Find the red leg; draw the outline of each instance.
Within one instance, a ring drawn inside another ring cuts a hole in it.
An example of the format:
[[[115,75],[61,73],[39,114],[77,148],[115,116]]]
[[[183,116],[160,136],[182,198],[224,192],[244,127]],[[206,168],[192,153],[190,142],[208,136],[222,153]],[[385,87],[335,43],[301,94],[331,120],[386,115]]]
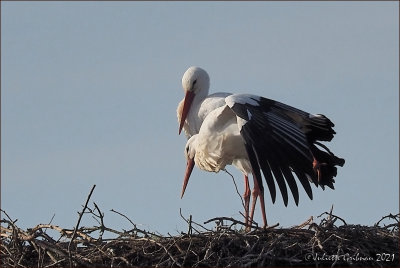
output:
[[[265,208],[264,196],[264,192],[262,191],[260,191],[260,202],[262,214],[263,221],[264,225],[263,228],[266,228],[268,226],[267,223]]]
[[[324,163],[320,163],[314,156],[313,165],[313,169],[314,171],[317,175],[318,182],[322,181],[321,180],[321,175],[322,177],[321,170],[321,166],[324,166],[328,164]]]
[[[254,212],[257,199],[257,198],[259,194],[259,193],[256,189],[255,187],[252,191],[252,203],[250,215],[250,220],[249,218],[250,224],[254,221],[253,220]]]
[[[267,225],[267,223],[265,209],[264,196],[264,192],[260,190],[257,180],[253,174],[254,184],[254,188],[252,192],[252,196],[253,198],[251,211],[250,216],[250,222],[254,221],[253,220],[254,212],[257,199],[258,196],[260,196],[260,203],[262,214],[263,221],[264,225],[264,229]]]
[[[316,158],[314,158],[313,163],[313,169],[314,171],[317,175],[318,182],[320,182],[320,175],[321,177],[320,170],[320,165]]]
[[[244,200],[245,216],[245,220],[246,230],[250,226],[248,221],[249,219],[249,209],[250,195],[250,191],[248,177],[246,174],[244,177],[245,184],[245,188],[243,196]]]

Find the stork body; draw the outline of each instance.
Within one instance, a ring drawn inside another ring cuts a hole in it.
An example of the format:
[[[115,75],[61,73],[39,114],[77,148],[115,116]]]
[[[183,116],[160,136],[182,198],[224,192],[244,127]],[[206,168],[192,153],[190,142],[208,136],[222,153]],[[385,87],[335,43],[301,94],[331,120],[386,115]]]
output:
[[[295,108],[276,101],[253,95],[243,94],[218,93],[208,96],[209,78],[205,71],[196,67],[190,67],[181,81],[186,92],[184,100],[178,105],[178,119],[180,123],[179,132],[183,128],[189,139],[186,146],[187,167],[182,190],[182,197],[185,190],[192,170],[195,163],[201,169],[212,172],[217,172],[227,165],[233,165],[243,173],[245,180],[244,198],[245,202],[245,222],[252,221],[257,198],[260,197],[260,201],[264,226],[267,226],[264,199],[264,191],[261,173],[263,173],[271,195],[273,203],[276,198],[275,181],[280,189],[285,206],[288,202],[287,184],[290,189],[297,206],[299,196],[294,174],[302,184],[308,196],[312,199],[311,181],[317,185],[333,187],[334,180],[337,170],[336,165],[343,166],[345,160],[335,156],[328,148],[318,141],[330,141],[335,133],[333,129],[334,124],[326,117],[322,115],[313,115]],[[254,183],[252,207],[249,216],[250,191],[248,177],[249,173],[253,174]]]

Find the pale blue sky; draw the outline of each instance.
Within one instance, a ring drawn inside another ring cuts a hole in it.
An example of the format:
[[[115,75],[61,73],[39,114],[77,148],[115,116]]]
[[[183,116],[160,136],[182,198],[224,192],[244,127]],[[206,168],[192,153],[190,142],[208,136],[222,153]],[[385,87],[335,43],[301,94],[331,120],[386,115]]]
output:
[[[310,112],[326,114],[336,125],[337,134],[329,147],[338,155],[346,159],[346,165],[339,169],[334,191],[314,188],[314,200],[310,201],[302,189],[298,208],[291,197],[286,209],[279,194],[273,206],[268,195],[265,202],[269,224],[277,223],[286,228],[329,210],[334,203],[334,213],[355,224],[374,224],[381,216],[398,212],[399,188],[398,173],[399,123],[398,93],[399,53],[398,2],[312,2],[5,2],[1,2],[1,122],[2,134],[1,206],[24,228],[48,222],[55,213],[53,223],[68,228],[75,226],[78,214],[93,184],[97,185],[92,198],[105,213],[105,224],[116,229],[130,228],[126,220],[108,210],[113,209],[124,213],[141,227],[163,233],[187,230],[186,223],[179,217],[179,207],[186,216],[192,214],[195,221],[202,222],[218,215],[240,219],[241,203],[230,177],[224,173],[217,174],[194,170],[183,200],[179,198],[186,163],[184,157],[185,136],[178,136],[176,106],[183,96],[180,77],[189,66],[196,65],[207,70],[211,78],[211,92],[225,91],[257,94],[280,101]],[[240,191],[243,187],[242,175],[231,167]],[[261,213],[257,205],[255,220],[261,223]],[[82,224],[93,225],[94,220],[87,216]]]

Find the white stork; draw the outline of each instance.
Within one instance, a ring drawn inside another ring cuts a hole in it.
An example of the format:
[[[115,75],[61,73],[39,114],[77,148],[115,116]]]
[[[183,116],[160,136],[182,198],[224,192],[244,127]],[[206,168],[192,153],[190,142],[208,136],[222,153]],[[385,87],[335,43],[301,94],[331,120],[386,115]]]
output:
[[[285,206],[288,202],[287,184],[292,192],[296,205],[298,205],[299,195],[293,172],[297,177],[312,200],[311,180],[316,185],[327,186],[333,189],[333,185],[337,170],[336,165],[343,166],[345,160],[335,156],[327,147],[318,141],[331,141],[336,132],[331,128],[335,125],[324,115],[313,115],[276,101],[253,95],[243,94],[216,93],[208,96],[209,84],[208,74],[202,69],[197,67],[191,67],[185,73],[182,79],[182,84],[185,91],[185,97],[178,106],[179,134],[183,128],[189,140],[186,145],[185,151],[187,163],[181,197],[183,197],[194,163],[202,170],[217,172],[231,164],[238,168],[244,174],[245,182],[245,190],[243,195],[245,203],[245,219],[246,225],[253,220],[255,205],[259,195],[264,227],[267,226],[264,201],[264,191],[261,173],[263,173],[269,189],[274,204],[276,197],[275,179],[281,192]],[[252,206],[249,216],[250,191],[248,177],[249,172],[253,174],[254,186],[252,194]]]

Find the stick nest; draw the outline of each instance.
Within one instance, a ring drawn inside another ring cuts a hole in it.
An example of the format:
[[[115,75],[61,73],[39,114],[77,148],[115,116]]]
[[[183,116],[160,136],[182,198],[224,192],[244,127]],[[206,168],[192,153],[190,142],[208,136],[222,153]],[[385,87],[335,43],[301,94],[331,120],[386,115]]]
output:
[[[104,214],[94,202],[94,208],[88,208],[90,194],[74,229],[67,229],[51,224],[41,224],[26,230],[19,228],[6,212],[2,210],[1,228],[0,263],[1,267],[53,267],[112,266],[193,267],[304,266],[399,266],[399,214],[385,216],[373,226],[367,226],[347,224],[343,219],[329,212],[325,212],[319,216],[321,220],[319,224],[315,223],[312,217],[300,225],[289,228],[279,228],[275,225],[265,230],[254,225],[251,232],[244,232],[244,223],[231,218],[221,217],[211,219],[202,225],[192,221],[191,215],[187,220],[181,213],[181,217],[189,224],[187,232],[176,235],[161,235],[141,229],[126,216],[118,211],[110,210],[129,220],[133,227],[131,230],[118,231],[105,226],[103,220]],[[95,218],[99,225],[92,227],[78,227],[83,214],[88,214]],[[46,233],[49,228],[60,234],[57,240]],[[103,238],[105,233],[116,238]],[[210,223],[214,227],[204,227]]]
[[[209,221],[217,224],[211,231],[188,219],[189,231],[175,236],[162,236],[135,227],[131,230],[120,232],[101,225],[92,228],[82,227],[77,230],[75,240],[71,241],[74,230],[66,229],[50,224],[41,224],[31,229],[21,230],[11,219],[2,219],[1,234],[1,267],[34,267],[101,266],[132,266],[185,267],[274,266],[396,266],[400,263],[398,255],[399,249],[399,215],[388,215],[381,219],[391,219],[394,223],[383,226],[378,223],[374,226],[348,225],[341,218],[326,212],[327,217],[319,224],[313,223],[311,219],[302,225],[289,228],[272,228],[265,230],[258,228],[250,232],[236,229],[242,223],[230,218],[215,218]],[[61,239],[56,240],[46,234],[46,228],[58,231]],[[102,239],[102,235],[106,231],[119,235],[111,239]],[[96,239],[90,235],[96,231],[101,233]],[[337,220],[341,220],[343,224],[339,226],[334,225]],[[201,228],[206,231],[197,231]]]

